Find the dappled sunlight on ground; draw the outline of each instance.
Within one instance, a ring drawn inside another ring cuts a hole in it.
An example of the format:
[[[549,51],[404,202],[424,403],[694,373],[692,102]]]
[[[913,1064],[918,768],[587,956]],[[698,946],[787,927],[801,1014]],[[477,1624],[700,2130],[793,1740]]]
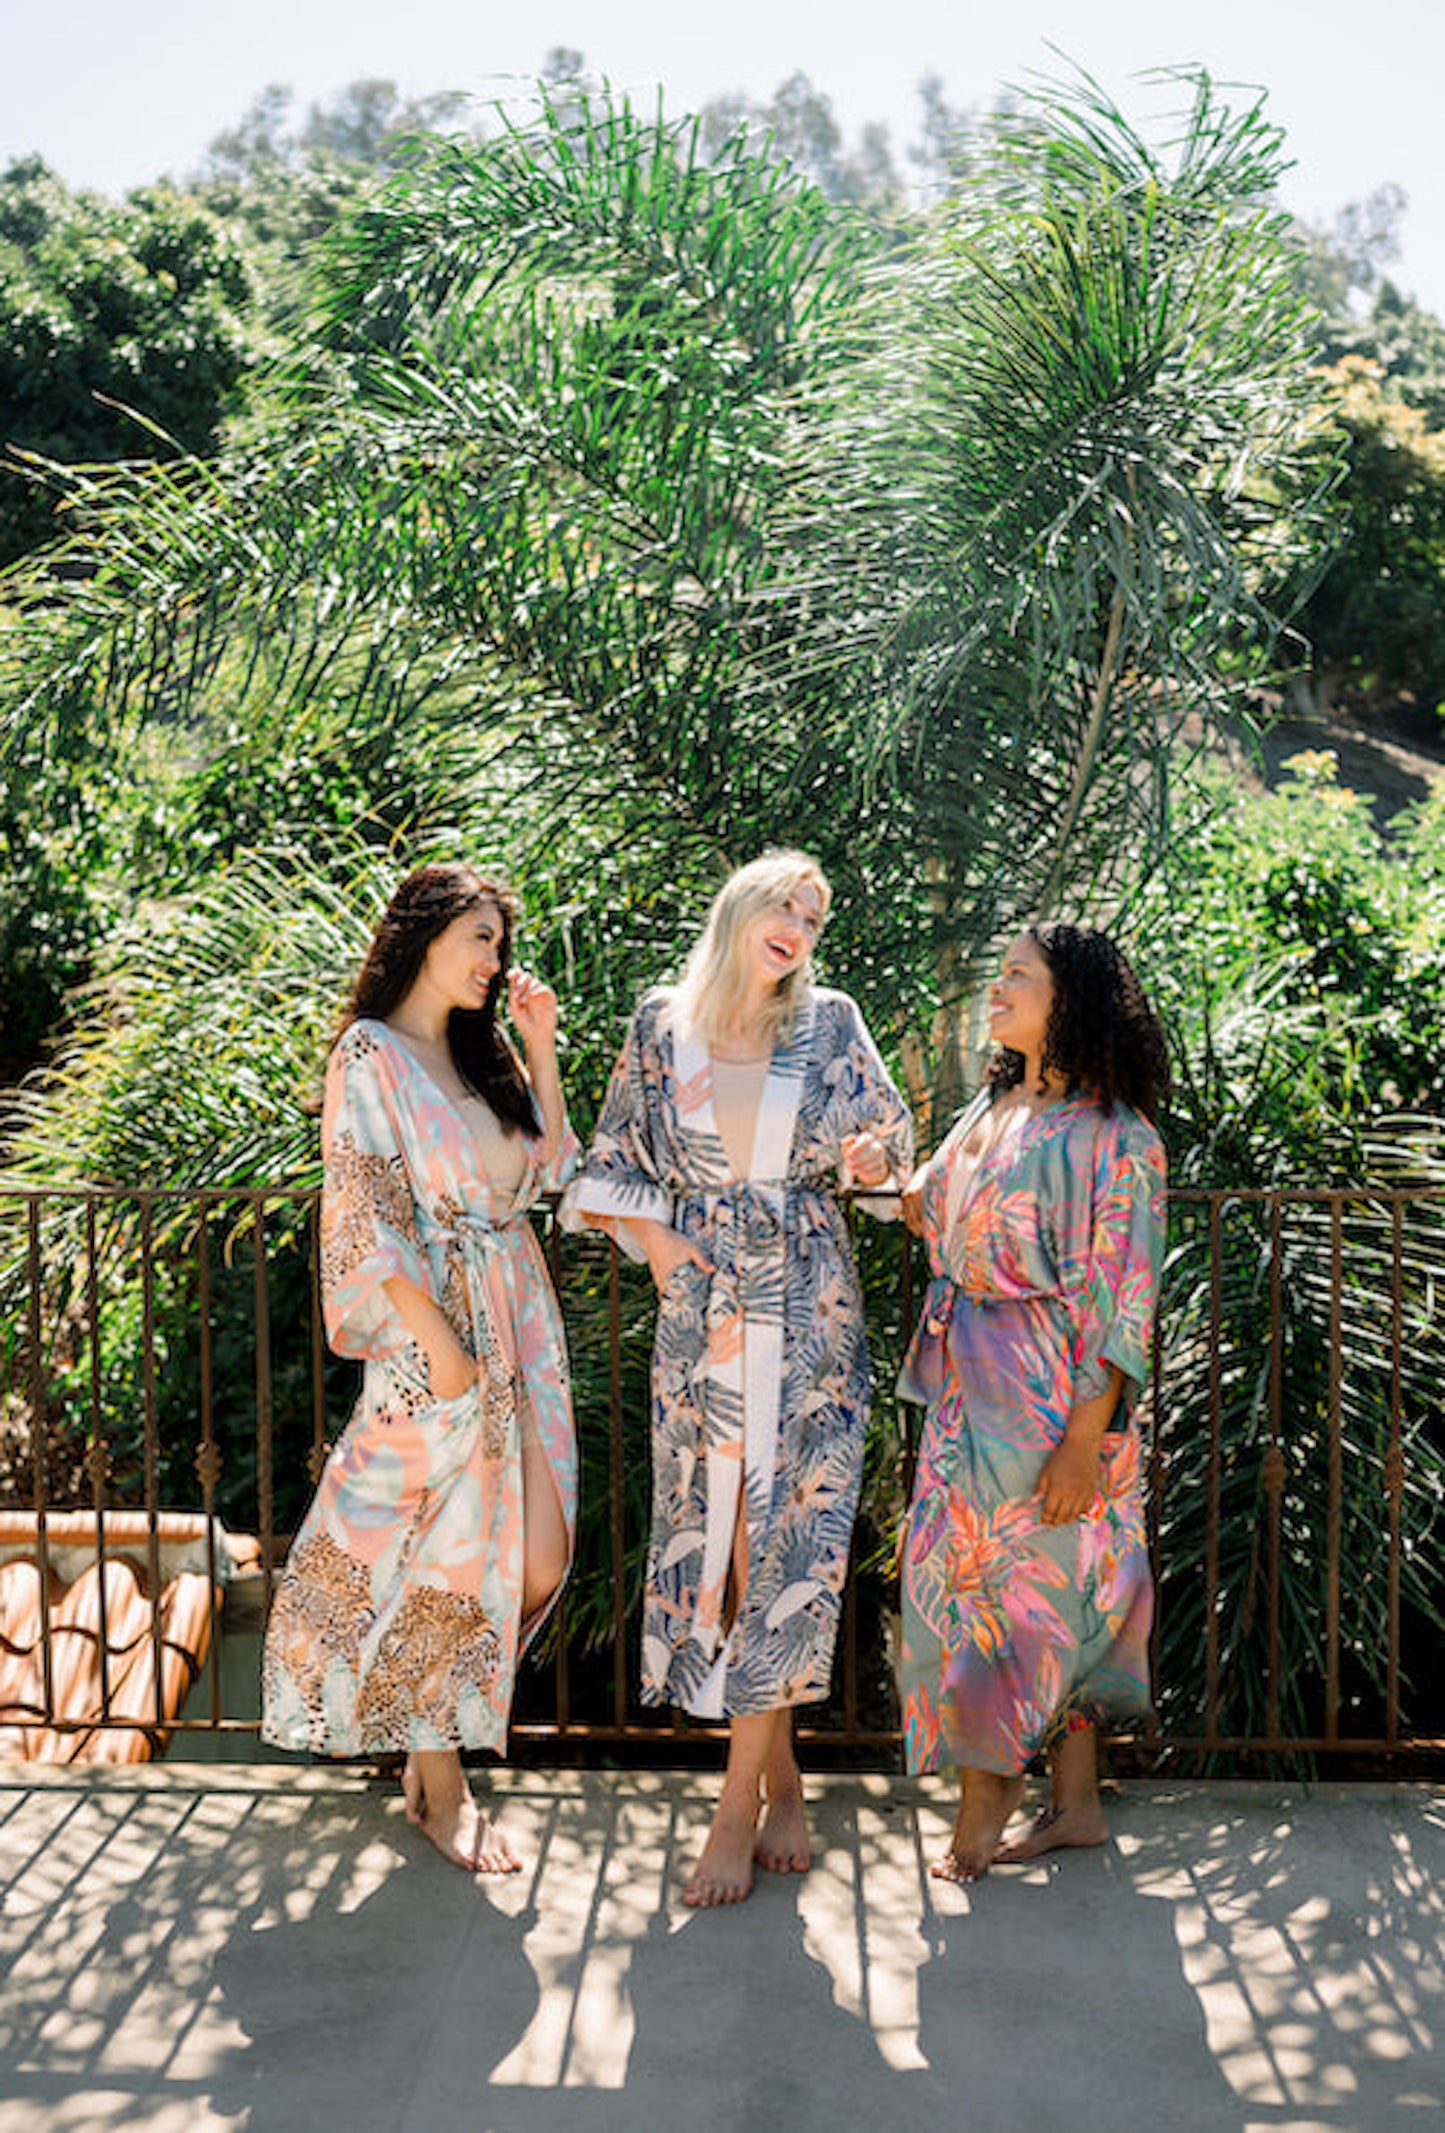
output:
[[[1445,1804],[1422,1788],[1134,1785],[1113,1806],[1116,1842],[1102,1851],[1051,1856],[964,1890],[928,1879],[953,1819],[950,1785],[870,1777],[812,1780],[818,1857],[807,1877],[762,1875],[751,1901],[727,1912],[690,1913],[679,1894],[706,1827],[716,1781],[666,1773],[498,1773],[494,1784],[525,1871],[475,1884],[437,1858],[405,1823],[394,1788],[321,1771],[166,1766],[142,1772],[9,1772],[0,1786],[3,1957],[9,1974],[0,2027],[5,2129],[86,2128],[393,2129],[653,2125],[833,2127],[839,2117],[933,2112],[999,2133],[1070,2126],[1222,2133],[1271,2128],[1394,2133],[1436,2122],[1445,2097],[1445,1984],[1441,1964]]]

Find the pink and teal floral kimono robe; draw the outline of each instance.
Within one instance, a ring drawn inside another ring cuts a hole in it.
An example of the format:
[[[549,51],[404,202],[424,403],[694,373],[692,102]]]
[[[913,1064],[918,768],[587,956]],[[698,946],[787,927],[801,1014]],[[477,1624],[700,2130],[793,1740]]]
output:
[[[344,1031],[329,1061],[323,1117],[322,1294],[328,1337],[336,1352],[365,1361],[361,1399],[328,1460],[314,1500],[291,1549],[271,1613],[263,1664],[264,1736],[282,1747],[339,1755],[420,1749],[497,1748],[505,1743],[519,1646],[536,1625],[519,1621],[523,1570],[522,1430],[535,1430],[543,1445],[570,1535],[575,1528],[576,1453],[559,1309],[526,1210],[543,1190],[558,1188],[576,1160],[572,1134],[545,1170],[533,1161],[510,1209],[497,1206],[469,1127],[399,1038],[378,1021],[360,1020]],[[481,1363],[476,1386],[449,1400],[431,1392],[426,1356],[395,1312],[383,1284],[401,1275],[438,1302],[463,1345]]]
[[[1165,1157],[1155,1128],[1121,1103],[1108,1114],[1086,1093],[1047,1108],[979,1163],[966,1184],[954,1169],[964,1141],[991,1099],[987,1091],[967,1110],[929,1165],[922,1204],[933,1282],[898,1390],[928,1408],[903,1554],[902,1698],[907,1769],[931,1772],[945,1757],[955,1765],[1014,1775],[1070,1721],[1137,1720],[1150,1712],[1147,1646],[1153,1603],[1135,1405],[1147,1372],[1164,1238]],[[1112,1365],[1123,1373],[1124,1392],[1101,1454],[1099,1494],[1082,1521],[1051,1527],[1041,1524],[1034,1485],[1076,1402],[1107,1389]]]
[[[589,1155],[567,1198],[567,1218],[641,1216],[671,1224],[699,1246],[714,1270],[680,1264],[661,1295],[653,1362],[653,1515],[642,1636],[642,1695],[649,1704],[668,1700],[701,1717],[730,1717],[826,1698],[860,1480],[868,1409],[869,1370],[860,1296],[845,1219],[836,1198],[844,1138],[869,1129],[885,1143],[897,1186],[909,1175],[911,1122],[853,1002],[840,992],[816,991],[773,1056],[763,1090],[748,1175],[734,1176],[717,1127],[707,1045],[670,1022],[667,993],[653,993],[641,1003],[619,1058]],[[749,1569],[746,1590],[730,1629],[724,1613],[739,1498],[745,1505]]]

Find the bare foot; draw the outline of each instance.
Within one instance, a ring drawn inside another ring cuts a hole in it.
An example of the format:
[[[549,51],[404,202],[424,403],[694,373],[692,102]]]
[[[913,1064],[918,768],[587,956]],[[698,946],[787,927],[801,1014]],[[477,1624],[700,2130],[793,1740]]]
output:
[[[1096,1801],[1076,1806],[1050,1805],[1041,1810],[1025,1834],[1000,1844],[994,1854],[994,1864],[1011,1864],[1026,1861],[1054,1849],[1095,1847],[1105,1843],[1110,1832],[1100,1804]]]
[[[766,1812],[754,1846],[754,1859],[763,1868],[780,1873],[803,1873],[811,1867],[811,1854],[804,1796],[800,1784],[775,1796],[770,1785]]]
[[[702,1908],[739,1903],[751,1893],[753,1856],[758,1810],[757,1794],[737,1787],[731,1794],[726,1783],[700,1858],[683,1890],[682,1901],[691,1908]]]
[[[403,1790],[409,1819],[422,1832],[445,1859],[469,1872],[480,1874],[509,1874],[521,1871],[522,1862],[513,1851],[506,1836],[492,1816],[477,1805],[468,1788],[434,1806],[428,1802],[417,1779],[409,1786],[404,1778]]]
[[[970,1770],[967,1778],[949,1851],[929,1866],[933,1877],[950,1882],[968,1884],[983,1878],[996,1855],[1002,1832],[1024,1794],[1024,1777],[1005,1778],[993,1773]]]

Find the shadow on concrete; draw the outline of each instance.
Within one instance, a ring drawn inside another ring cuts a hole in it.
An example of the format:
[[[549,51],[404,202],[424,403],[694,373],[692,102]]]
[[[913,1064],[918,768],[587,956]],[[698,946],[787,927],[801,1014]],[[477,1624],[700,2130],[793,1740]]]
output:
[[[808,2128],[922,2118],[1017,2133],[1268,2133],[1422,2133],[1445,2108],[1445,1803],[1422,1788],[1157,1785],[1126,1787],[1111,1848],[997,1872],[968,1892],[927,1880],[951,1820],[947,1786],[851,1777],[817,1782],[818,1860],[806,1878],[764,1876],[746,1906],[693,1915],[677,1899],[712,1806],[710,1781],[661,1773],[505,1773],[506,1821],[532,1862],[526,1874],[476,1885],[432,1855],[401,1818],[394,1791],[330,1773],[162,1769],[138,1772],[15,1774],[0,1781],[0,1954],[7,1971],[0,2037],[5,2133],[244,2128],[250,2133],[487,2133],[582,2127]]]
[[[1137,1889],[1169,1906],[1188,1984],[1204,2010],[1211,2056],[1244,2109],[1249,2129],[1339,2129],[1339,2133],[1418,2133],[1445,2115],[1445,1800],[1422,1786],[1179,1785],[1171,1799],[1157,1787],[1159,1814],[1130,1815],[1124,1859]]]

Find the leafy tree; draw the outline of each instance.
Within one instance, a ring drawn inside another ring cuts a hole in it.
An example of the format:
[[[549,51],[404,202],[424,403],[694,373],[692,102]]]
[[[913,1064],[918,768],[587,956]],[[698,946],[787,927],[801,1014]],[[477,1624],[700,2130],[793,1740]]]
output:
[[[865,125],[855,146],[848,146],[830,100],[801,69],[794,71],[764,104],[735,92],[708,101],[701,111],[701,138],[705,147],[725,148],[742,130],[759,134],[770,152],[805,175],[830,200],[880,210],[893,210],[899,203],[901,187],[886,127],[876,123]]]
[[[920,80],[917,89],[920,107],[920,134],[918,140],[907,145],[906,156],[930,191],[943,190],[964,154],[969,141],[982,125],[978,112],[949,104],[941,77],[931,71]],[[999,108],[1009,109],[1007,98]]]
[[[1349,513],[1347,539],[1300,613],[1299,624],[1311,647],[1311,687],[1316,700],[1326,704],[1344,694],[1409,706],[1424,737],[1435,739],[1445,692],[1445,616],[1440,605],[1445,576],[1445,436],[1374,361],[1361,356],[1346,356],[1327,373],[1335,417],[1350,440],[1349,474],[1340,496]]]
[[[1399,257],[1401,228],[1408,205],[1408,197],[1399,185],[1389,181],[1338,212],[1328,226],[1306,222],[1296,225],[1302,255],[1299,268],[1300,281],[1324,320],[1338,326],[1349,318],[1355,298],[1375,295],[1384,282],[1384,269]]]
[[[1136,909],[1140,952],[1175,1047],[1176,1089],[1167,1128],[1174,1194],[1162,1321],[1166,1346],[1159,1659],[1166,1717],[1176,1734],[1202,1730],[1211,1693],[1219,1732],[1324,1731],[1329,1562],[1337,1549],[1341,1695],[1346,1730],[1365,1737],[1382,1729],[1392,1614],[1382,1542],[1389,1480],[1399,1479],[1402,1680],[1419,1723],[1432,1729],[1433,1658],[1443,1614],[1437,1567],[1445,1453],[1445,1358],[1435,1299],[1444,1244],[1441,1032],[1445,1025],[1445,801],[1436,796],[1383,836],[1364,796],[1341,787],[1330,751],[1304,751],[1274,793],[1243,792],[1222,771],[1210,772],[1180,829],[1179,852]],[[1211,1501],[1217,1503],[1215,1604],[1206,1605]],[[1235,1189],[1214,1211],[1190,1202],[1192,1188]],[[1304,1194],[1279,1211],[1251,1196],[1285,1186]],[[1276,1621],[1264,1605],[1276,1556],[1282,1597]],[[1365,1192],[1334,1210],[1322,1194],[1330,1186]],[[1398,1224],[1386,1193],[1397,1187],[1414,1195]],[[1198,1664],[1207,1649],[1216,1661],[1212,1682]]]
[[[71,194],[36,157],[0,173],[0,439],[12,455],[0,473],[0,562],[10,561],[56,535],[53,497],[19,473],[15,453],[43,461],[94,463],[208,451],[253,357],[246,324],[254,292],[238,246],[215,218],[193,200],[163,186],[133,193],[118,207],[92,194]]]
[[[1445,687],[1435,615],[1445,564],[1439,500],[1439,438],[1445,427],[1445,324],[1402,295],[1385,272],[1397,255],[1407,196],[1389,183],[1343,209],[1330,226],[1299,225],[1298,284],[1317,309],[1316,337],[1338,417],[1348,439],[1347,465],[1339,492],[1345,535],[1298,620],[1306,658],[1295,691],[1316,713],[1346,699],[1354,710],[1405,724],[1426,741],[1437,737],[1437,706]]]
[[[404,98],[393,80],[375,77],[352,80],[326,104],[312,104],[300,123],[294,117],[295,91],[285,84],[271,84],[261,91],[236,125],[217,136],[206,151],[204,177],[250,184],[276,169],[338,164],[386,171],[398,165],[426,136],[460,129],[470,101],[458,92],[443,92],[417,98]]]

